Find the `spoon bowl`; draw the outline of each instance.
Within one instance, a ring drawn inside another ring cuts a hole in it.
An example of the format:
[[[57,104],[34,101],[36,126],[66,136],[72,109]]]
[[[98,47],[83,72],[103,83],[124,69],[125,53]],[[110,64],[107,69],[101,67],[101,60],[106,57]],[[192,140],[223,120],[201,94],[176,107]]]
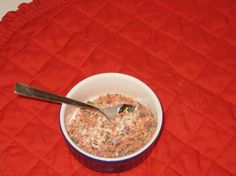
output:
[[[74,143],[69,134],[67,130],[69,126],[66,122],[66,114],[69,109],[68,105],[64,104],[61,106],[60,115],[60,127],[66,141],[68,145],[75,157],[77,159],[83,164],[88,167],[97,171],[108,172],[118,172],[129,169],[135,166],[144,160],[150,153],[152,149],[155,145],[161,130],[163,118],[162,112],[162,108],[159,100],[155,93],[145,83],[138,79],[128,75],[119,73],[100,73],[102,74],[93,75],[84,79],[79,82],[68,92],[67,97],[71,98],[85,102],[95,99],[100,96],[108,94],[119,94],[130,97],[136,100],[147,107],[153,114],[153,117],[156,118],[157,127],[151,139],[142,147],[138,150],[128,155],[114,158],[97,156],[87,152]]]

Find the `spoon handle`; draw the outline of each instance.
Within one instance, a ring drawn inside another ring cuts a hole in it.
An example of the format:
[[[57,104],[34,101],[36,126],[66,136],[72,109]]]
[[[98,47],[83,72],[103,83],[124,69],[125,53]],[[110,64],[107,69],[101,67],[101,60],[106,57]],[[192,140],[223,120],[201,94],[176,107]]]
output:
[[[81,107],[90,108],[98,110],[99,109],[91,105],[81,102],[65,97],[54,94],[41,90],[31,87],[30,86],[19,83],[16,83],[14,89],[14,93],[24,96],[33,98],[40,99],[52,102],[59,103],[63,103],[71,105],[79,106]]]

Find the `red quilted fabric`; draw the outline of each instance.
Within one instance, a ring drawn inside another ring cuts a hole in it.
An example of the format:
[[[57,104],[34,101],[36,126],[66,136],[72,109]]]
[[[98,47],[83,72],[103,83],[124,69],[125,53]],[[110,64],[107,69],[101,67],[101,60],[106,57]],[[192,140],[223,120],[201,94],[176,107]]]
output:
[[[0,176],[43,175],[73,176],[82,175],[105,175],[86,168],[71,155],[59,129],[59,105],[18,97],[13,92],[13,86],[15,82],[20,82],[64,95],[78,82],[88,76],[103,72],[119,72],[129,74],[143,80],[157,93],[163,105],[164,113],[164,127],[159,140],[152,153],[144,162],[132,169],[115,175],[209,176],[225,176],[236,175],[236,37],[236,0],[228,0],[137,0],[35,0],[29,4],[22,4],[17,12],[9,12],[0,23],[0,139]]]

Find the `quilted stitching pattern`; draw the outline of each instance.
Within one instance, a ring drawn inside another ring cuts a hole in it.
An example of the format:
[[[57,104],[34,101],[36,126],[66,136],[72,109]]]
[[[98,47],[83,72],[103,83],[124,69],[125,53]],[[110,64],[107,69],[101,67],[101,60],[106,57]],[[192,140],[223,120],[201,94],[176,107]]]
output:
[[[12,89],[15,82],[21,82],[59,93],[64,94],[75,84],[82,79],[93,74],[112,71],[130,74],[146,82],[159,96],[163,105],[165,122],[163,131],[158,142],[151,155],[141,165],[118,175],[174,175],[178,176],[191,175],[227,176],[236,175],[236,85],[235,81],[236,55],[236,2],[232,0],[202,1],[203,0],[185,1],[133,0],[97,1],[89,0],[39,1],[35,0],[32,4],[22,4],[18,12],[9,13],[0,24],[0,47],[0,79],[1,83],[0,120],[0,175],[4,176],[15,175],[104,175],[87,169],[75,160],[70,153],[63,139],[58,126],[59,106],[43,102],[21,98],[14,95]]]

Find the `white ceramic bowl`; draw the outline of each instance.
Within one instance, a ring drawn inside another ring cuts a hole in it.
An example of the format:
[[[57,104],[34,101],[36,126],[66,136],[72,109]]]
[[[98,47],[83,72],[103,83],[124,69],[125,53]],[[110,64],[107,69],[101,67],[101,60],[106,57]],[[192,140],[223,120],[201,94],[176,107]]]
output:
[[[120,171],[133,166],[142,161],[150,151],[150,150],[155,143],[160,133],[162,125],[163,119],[163,115],[161,105],[159,100],[153,91],[143,82],[131,76],[123,74],[117,73],[102,73],[87,78],[81,81],[71,89],[66,96],[80,101],[85,102],[90,99],[98,96],[103,94],[112,93],[117,93],[125,95],[132,97],[148,107],[152,111],[154,115],[157,119],[157,127],[155,132],[153,136],[149,142],[145,146],[139,150],[133,153],[126,156],[114,158],[106,158],[93,155],[79,148],[72,140],[69,136],[66,130],[64,118],[65,118],[65,113],[67,106],[66,104],[63,104],[60,111],[60,124],[61,130],[66,140],[72,148],[73,152],[79,160],[87,166],[93,169],[101,171]]]

